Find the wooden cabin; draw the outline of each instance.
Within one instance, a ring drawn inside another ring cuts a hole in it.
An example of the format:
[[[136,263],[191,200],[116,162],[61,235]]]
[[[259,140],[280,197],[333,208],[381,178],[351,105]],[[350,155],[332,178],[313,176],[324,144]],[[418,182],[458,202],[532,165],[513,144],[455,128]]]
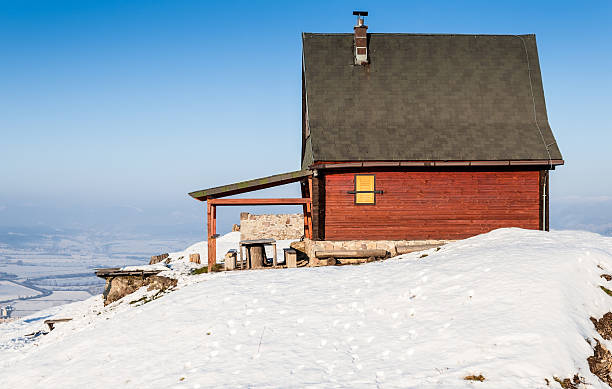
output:
[[[300,204],[304,207],[305,237],[316,240],[382,240],[461,239],[503,227],[548,230],[549,171],[564,162],[548,122],[535,35],[481,35],[369,33],[360,13],[353,33],[303,33],[301,170],[293,172],[195,192],[190,195],[209,204],[209,238],[215,235],[214,210],[217,205]],[[221,199],[227,196],[291,182],[302,182],[302,199]]]

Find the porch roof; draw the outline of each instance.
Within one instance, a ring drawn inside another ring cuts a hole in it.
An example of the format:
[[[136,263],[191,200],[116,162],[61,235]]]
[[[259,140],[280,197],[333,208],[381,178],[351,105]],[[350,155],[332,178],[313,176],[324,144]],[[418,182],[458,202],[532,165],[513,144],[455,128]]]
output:
[[[248,192],[272,187],[300,181],[313,174],[311,170],[301,170],[274,175],[235,183],[206,189],[192,192],[188,194],[194,198],[201,201],[205,201],[208,199],[224,197]]]

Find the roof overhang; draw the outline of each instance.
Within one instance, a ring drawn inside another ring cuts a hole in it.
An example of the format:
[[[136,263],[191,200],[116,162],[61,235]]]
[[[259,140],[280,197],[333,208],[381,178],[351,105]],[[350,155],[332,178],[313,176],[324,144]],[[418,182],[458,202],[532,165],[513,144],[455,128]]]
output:
[[[205,201],[210,198],[217,198],[229,196],[253,191],[301,181],[305,178],[312,175],[312,170],[298,170],[300,171],[289,172],[256,179],[244,181],[227,185],[192,192],[188,194],[194,198],[201,201]]]
[[[310,165],[311,169],[355,168],[368,167],[466,167],[471,166],[478,167],[521,166],[541,166],[544,168],[554,168],[554,166],[563,165],[564,161],[560,159],[552,159],[550,160],[510,160],[472,161],[320,161]]]

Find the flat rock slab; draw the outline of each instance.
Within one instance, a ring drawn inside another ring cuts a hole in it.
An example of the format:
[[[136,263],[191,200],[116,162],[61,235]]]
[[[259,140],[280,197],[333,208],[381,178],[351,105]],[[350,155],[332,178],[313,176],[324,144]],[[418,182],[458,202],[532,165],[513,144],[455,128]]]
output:
[[[104,303],[105,306],[122,298],[127,295],[132,293],[144,286],[148,286],[148,290],[158,289],[162,290],[177,286],[177,280],[172,278],[155,275],[131,274],[123,274],[119,275],[103,277],[106,278],[106,285],[103,293]]]

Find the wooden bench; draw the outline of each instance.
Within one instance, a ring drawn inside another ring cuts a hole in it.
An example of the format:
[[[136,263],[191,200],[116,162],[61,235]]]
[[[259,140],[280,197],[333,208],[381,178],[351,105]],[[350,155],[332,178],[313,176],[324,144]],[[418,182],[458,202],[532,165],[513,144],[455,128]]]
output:
[[[53,319],[45,320],[44,323],[45,324],[48,326],[50,331],[52,331],[53,330],[56,323],[67,322],[72,320],[72,318],[63,318],[61,319]]]
[[[328,265],[340,264],[338,265],[355,264],[374,261],[378,259],[382,259],[388,256],[388,252],[383,249],[363,249],[359,250],[340,250],[318,251],[314,252],[317,259],[328,259]]]

